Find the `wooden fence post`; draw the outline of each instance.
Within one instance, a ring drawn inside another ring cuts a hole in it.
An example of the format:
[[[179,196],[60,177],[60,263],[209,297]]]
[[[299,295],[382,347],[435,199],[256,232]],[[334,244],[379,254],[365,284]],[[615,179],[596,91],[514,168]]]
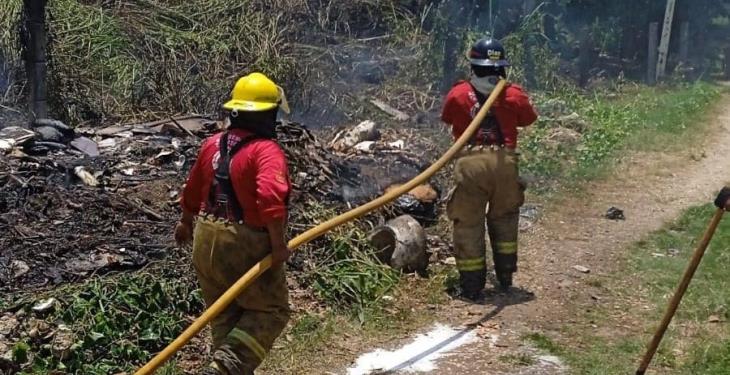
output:
[[[658,44],[658,22],[653,22],[649,24],[648,43],[647,68],[647,72],[646,83],[649,85],[654,85],[656,82],[656,72],[658,52],[657,50]]]
[[[582,38],[580,42],[580,50],[578,58],[579,82],[579,87],[585,87],[589,80],[590,69],[593,65],[593,53],[594,45],[590,30],[585,26],[582,31]]]
[[[667,0],[664,21],[662,31],[661,40],[659,46],[656,73],[656,79],[658,80],[665,75],[666,64],[668,55],[669,44],[676,0]]]
[[[681,23],[680,30],[680,41],[679,58],[679,62],[683,65],[688,65],[689,37],[689,21],[685,21]]]

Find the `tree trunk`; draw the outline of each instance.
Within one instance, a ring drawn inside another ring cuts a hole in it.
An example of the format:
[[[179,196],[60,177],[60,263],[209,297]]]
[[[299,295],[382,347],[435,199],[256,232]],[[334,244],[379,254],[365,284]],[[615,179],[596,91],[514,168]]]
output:
[[[35,118],[48,118],[46,77],[47,71],[47,38],[45,24],[45,10],[47,0],[24,0],[24,5],[26,16],[26,27],[29,32],[30,38],[26,56],[26,69],[28,76],[30,91],[29,101],[30,109]]]
[[[584,27],[582,34],[582,39],[580,43],[580,50],[578,59],[579,77],[579,86],[584,87],[586,86],[590,77],[589,76],[591,66],[593,66],[592,61],[593,52],[594,46],[592,37],[587,27]]]
[[[454,83],[457,76],[457,71],[459,55],[461,50],[465,27],[466,25],[463,24],[465,17],[463,2],[459,0],[448,0],[445,5],[445,14],[447,22],[444,50],[444,58],[442,66],[443,70],[443,75],[441,89],[442,92],[447,92]]]

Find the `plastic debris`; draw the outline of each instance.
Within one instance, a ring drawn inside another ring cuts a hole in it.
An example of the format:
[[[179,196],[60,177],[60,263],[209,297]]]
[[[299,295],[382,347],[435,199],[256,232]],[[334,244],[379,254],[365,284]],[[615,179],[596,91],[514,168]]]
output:
[[[625,218],[624,211],[618,208],[614,207],[610,207],[607,211],[605,215],[606,218],[612,220],[625,220]]]
[[[100,155],[99,151],[98,146],[94,141],[86,137],[79,137],[70,142],[71,146],[80,151],[91,157],[96,157]]]
[[[345,151],[351,148],[361,142],[368,141],[374,141],[378,139],[380,135],[380,133],[375,122],[368,120],[362,122],[351,129],[341,132],[336,135],[331,143],[332,148],[338,151]]]
[[[405,148],[405,144],[404,140],[396,140],[398,141],[394,141],[387,144],[391,148],[401,150]]]
[[[572,268],[577,271],[583,273],[590,273],[590,269],[584,266],[580,265],[574,265]]]
[[[74,172],[76,176],[80,178],[87,186],[95,187],[98,186],[98,181],[94,175],[87,171],[84,167],[80,166],[78,166],[74,168]]]
[[[11,126],[0,129],[0,151],[8,151],[17,146],[20,146],[32,140],[36,137],[36,133],[33,132],[27,129],[15,126]]]
[[[356,150],[364,152],[372,152],[375,148],[375,142],[373,141],[366,141],[356,144],[353,148]]]
[[[50,298],[43,300],[39,301],[39,303],[33,306],[32,309],[34,312],[41,313],[48,311],[53,308],[56,305],[57,301],[55,298]]]

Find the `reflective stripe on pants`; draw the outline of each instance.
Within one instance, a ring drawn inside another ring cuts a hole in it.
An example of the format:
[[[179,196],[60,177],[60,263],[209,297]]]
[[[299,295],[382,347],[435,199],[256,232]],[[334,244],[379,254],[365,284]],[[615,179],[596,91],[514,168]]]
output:
[[[234,328],[228,335],[228,337],[237,340],[248,347],[262,362],[265,357],[267,352],[256,339],[246,332],[238,328]]]
[[[457,160],[455,168],[455,187],[447,204],[447,214],[453,222],[453,237],[455,257],[460,271],[477,271],[475,259],[484,259],[486,249],[485,216],[496,270],[500,272],[513,272],[517,270],[517,240],[519,216],[519,207],[524,203],[524,191],[518,179],[517,155],[514,151],[503,149],[490,149],[466,155]]]
[[[285,270],[283,266],[267,270],[245,290],[222,312],[211,323],[214,351],[213,358],[217,366],[229,374],[252,374],[262,361],[289,320],[288,293],[285,276]],[[206,218],[198,218],[195,228],[193,252],[193,261],[205,302],[209,306],[254,265],[270,253],[269,237],[267,233],[254,230],[244,225]]]
[[[470,258],[464,259],[462,258],[456,259],[456,263],[458,271],[477,271],[482,270],[486,268],[486,263],[485,265],[486,260],[484,256],[476,258]]]
[[[497,242],[495,243],[496,253],[501,254],[509,255],[518,253],[517,252],[518,247],[516,241],[513,241],[509,242]]]

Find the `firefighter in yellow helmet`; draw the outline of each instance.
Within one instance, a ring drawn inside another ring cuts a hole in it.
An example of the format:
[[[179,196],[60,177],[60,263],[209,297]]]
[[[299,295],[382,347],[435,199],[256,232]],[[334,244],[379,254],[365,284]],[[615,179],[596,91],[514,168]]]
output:
[[[288,211],[287,202],[291,187],[285,155],[275,139],[275,121],[279,109],[288,110],[282,90],[262,73],[253,73],[238,80],[232,92],[232,99],[223,105],[231,124],[226,130],[205,140],[189,176],[181,199],[182,217],[175,230],[175,239],[180,245],[193,241],[193,261],[205,302],[209,306],[215,301],[249,269],[270,253],[273,258],[273,266],[252,284],[223,312],[211,322],[214,354],[212,363],[202,370],[202,374],[251,375],[262,361],[289,320],[288,291],[285,278],[285,262],[290,255],[285,236]]]

